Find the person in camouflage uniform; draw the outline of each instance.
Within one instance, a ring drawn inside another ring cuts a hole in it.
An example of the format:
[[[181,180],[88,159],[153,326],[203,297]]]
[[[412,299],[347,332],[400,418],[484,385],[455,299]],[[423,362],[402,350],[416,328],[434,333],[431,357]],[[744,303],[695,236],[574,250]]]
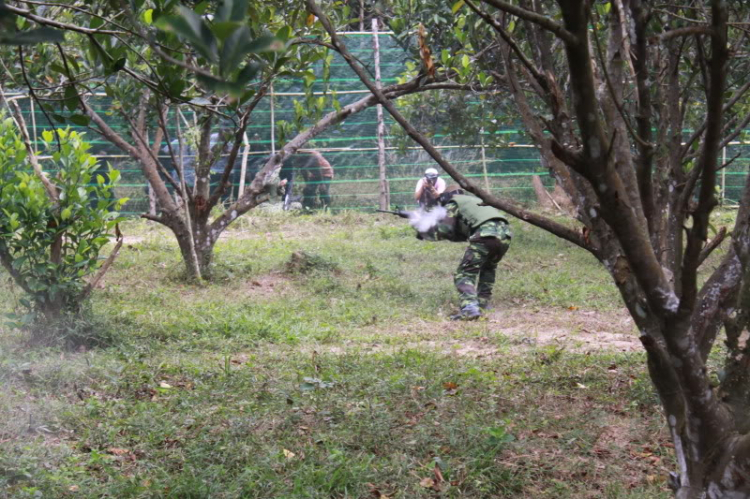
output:
[[[483,205],[483,201],[475,196],[465,194],[460,188],[440,195],[440,204],[446,208],[446,214],[430,232],[418,234],[421,239],[446,240],[459,242],[468,241],[469,245],[454,276],[454,282],[460,296],[460,313],[451,317],[455,320],[472,320],[481,317],[481,309],[488,309],[496,276],[496,267],[509,248],[512,235],[506,216],[499,209]]]

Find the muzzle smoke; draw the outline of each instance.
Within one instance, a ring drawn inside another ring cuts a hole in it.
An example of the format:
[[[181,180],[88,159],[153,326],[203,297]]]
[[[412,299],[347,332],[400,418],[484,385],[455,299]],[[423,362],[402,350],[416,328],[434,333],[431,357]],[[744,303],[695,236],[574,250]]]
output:
[[[409,220],[410,225],[420,233],[427,232],[436,226],[438,222],[446,216],[447,211],[444,207],[436,206],[431,211],[418,210],[410,213]]]

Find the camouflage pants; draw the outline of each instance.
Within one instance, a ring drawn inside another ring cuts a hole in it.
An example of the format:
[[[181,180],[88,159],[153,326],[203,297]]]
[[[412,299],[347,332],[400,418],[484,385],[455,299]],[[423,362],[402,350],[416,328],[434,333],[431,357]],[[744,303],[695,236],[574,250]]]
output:
[[[496,270],[497,266],[509,247],[510,239],[500,239],[496,237],[482,237],[472,239],[454,276],[454,282],[460,296],[460,304],[461,308],[471,304],[486,305],[491,296],[496,277]]]

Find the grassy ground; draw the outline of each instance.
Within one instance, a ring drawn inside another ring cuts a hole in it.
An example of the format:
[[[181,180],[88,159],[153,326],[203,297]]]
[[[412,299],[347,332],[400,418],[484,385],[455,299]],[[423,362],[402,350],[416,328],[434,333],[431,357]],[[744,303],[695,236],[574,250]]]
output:
[[[0,328],[0,497],[390,498],[449,497],[486,498],[669,498],[663,478],[672,466],[667,436],[636,339],[613,286],[590,257],[537,230],[514,223],[514,244],[499,269],[494,313],[480,323],[456,324],[445,319],[456,307],[451,275],[464,250],[461,244],[418,242],[403,221],[351,213],[303,217],[259,215],[241,220],[218,244],[213,282],[201,288],[184,284],[175,246],[163,230],[136,222],[125,228],[130,241],[93,300],[92,336],[108,346],[72,350],[30,344],[26,333]],[[13,299],[0,302],[0,311],[11,311]],[[4,278],[0,294],[12,296]],[[292,254],[303,252],[304,266]]]

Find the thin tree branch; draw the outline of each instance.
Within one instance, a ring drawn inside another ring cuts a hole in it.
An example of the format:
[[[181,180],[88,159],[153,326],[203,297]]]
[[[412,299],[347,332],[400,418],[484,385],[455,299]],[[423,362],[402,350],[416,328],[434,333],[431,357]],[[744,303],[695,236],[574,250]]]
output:
[[[15,283],[31,296],[34,296],[34,291],[29,287],[23,274],[16,269],[13,264],[14,259],[13,256],[8,249],[4,241],[0,240],[0,263],[13,279]]]
[[[132,135],[141,145],[143,150],[145,150],[167,180],[178,193],[182,192],[180,186],[174,180],[171,175],[161,163],[156,153],[152,149],[152,148],[147,142],[145,136],[145,122],[143,133],[141,133],[141,129],[132,120],[123,110],[120,114],[127,120],[131,128]]]
[[[736,91],[723,107],[723,113],[729,112],[734,106],[750,89],[750,79],[748,79],[745,84]],[[705,121],[696,129],[688,140],[684,144],[680,157],[683,158],[691,148],[693,143],[702,135],[706,128],[707,124],[707,120],[703,120]]]
[[[654,234],[661,224],[657,223],[656,210],[656,203],[654,198],[653,175],[655,146],[653,142],[652,120],[653,114],[651,92],[649,83],[648,60],[649,54],[646,36],[649,15],[644,9],[641,0],[631,0],[630,7],[633,20],[634,46],[634,52],[627,55],[634,73],[636,83],[637,99],[636,123],[638,132],[639,167],[636,173],[642,208],[648,224],[650,234]],[[625,17],[625,11],[619,14]]]
[[[695,168],[700,172],[701,181],[698,206],[693,215],[693,226],[689,230],[682,272],[682,292],[681,309],[692,312],[697,294],[697,273],[703,244],[706,240],[710,214],[717,203],[715,195],[717,157],[721,138],[722,122],[724,108],[723,97],[726,81],[725,65],[729,57],[727,46],[727,6],[718,0],[713,0],[712,5],[712,24],[715,34],[711,39],[711,59],[709,63],[709,82],[706,106],[707,110],[706,128],[701,155]]]
[[[99,29],[86,28],[70,24],[64,23],[43,17],[37,15],[28,10],[13,6],[6,3],[3,7],[4,10],[33,21],[39,24],[56,28],[68,31],[76,32],[84,34],[94,34],[117,35],[126,34],[126,31],[119,31]]]
[[[498,9],[538,25],[547,30],[553,33],[568,44],[574,44],[578,43],[577,37],[566,29],[561,25],[548,17],[526,9],[517,6],[502,0],[481,0],[482,2],[490,5]]]
[[[263,98],[270,87],[273,76],[272,74],[264,82],[259,89],[252,101],[248,104],[241,117],[239,126],[235,132],[235,139],[231,150],[219,184],[209,198],[207,203],[210,210],[216,205],[226,191],[229,184],[231,173],[234,169],[238,153],[244,138],[245,133],[249,124],[251,114]]]
[[[161,111],[158,114],[159,122],[173,165],[178,174],[180,180],[180,184],[182,188],[182,193],[187,195],[187,199],[184,203],[191,202],[193,199],[192,192],[186,188],[184,180],[183,162],[181,156],[178,162],[178,160],[171,143],[172,140],[169,134],[167,125],[164,117],[166,106],[160,106]],[[181,133],[179,133],[180,137],[178,137],[179,147],[182,148],[182,142]],[[179,116],[177,122],[179,126]]]
[[[630,136],[641,146],[645,148],[653,148],[653,144],[648,143],[642,138],[638,134],[633,128],[617,96],[612,82],[598,37],[598,33],[596,29],[596,23],[594,23],[594,38],[597,51],[601,64],[602,72],[613,102],[625,125]]]
[[[124,240],[123,236],[121,234],[117,239],[117,243],[105,261],[92,279],[84,288],[79,296],[79,302],[87,298],[96,287],[107,272],[118,255]]]
[[[14,110],[15,118],[21,133],[23,143],[27,152],[27,156],[35,174],[42,183],[50,199],[54,205],[59,205],[59,195],[57,187],[52,184],[42,169],[36,157],[36,153],[32,147],[26,124],[19,106],[16,101],[12,101],[11,104]],[[58,135],[55,130],[55,135]]]
[[[140,215],[140,219],[141,218],[156,222],[161,224],[165,224],[165,221],[163,217],[158,215],[153,215],[146,213],[144,213]]]
[[[708,26],[692,26],[690,27],[678,28],[667,31],[661,34],[659,38],[662,42],[673,38],[680,37],[698,35],[714,35],[714,31]]]
[[[549,86],[548,81],[535,65],[529,60],[509,33],[490,15],[484,12],[470,0],[465,0],[465,4],[478,15],[498,33],[518,57],[521,62],[529,71],[543,89],[548,90]]]
[[[157,193],[159,200],[168,211],[176,213],[178,210],[163,181],[160,180],[159,171],[159,162],[151,169],[146,162],[153,162],[152,155],[143,156],[137,148],[127,142],[104,121],[88,104],[85,100],[81,99],[81,105],[86,113],[99,128],[98,132],[110,142],[122,150],[141,163],[143,172],[149,182]]]
[[[711,239],[701,251],[698,261],[701,266],[705,261],[711,254],[715,250],[720,246],[725,239],[728,233],[726,227],[722,227],[713,239]]]
[[[52,128],[55,139],[58,147],[58,151],[61,151],[61,144],[57,129],[51,118],[37,96],[32,86],[27,74],[22,46],[19,46],[19,61],[21,68],[23,78],[26,85],[29,89],[30,95],[37,104]]]
[[[119,16],[122,12],[120,12],[112,18],[108,18],[86,9],[74,5],[51,2],[47,2],[27,0],[16,0],[20,3],[31,5],[36,5],[54,7],[59,7],[63,9],[67,9],[76,11],[86,15],[100,19],[106,23],[104,24],[110,24],[116,28],[132,35],[136,35],[134,32],[115,22],[113,19]],[[105,34],[107,33],[99,32],[101,34]]]

